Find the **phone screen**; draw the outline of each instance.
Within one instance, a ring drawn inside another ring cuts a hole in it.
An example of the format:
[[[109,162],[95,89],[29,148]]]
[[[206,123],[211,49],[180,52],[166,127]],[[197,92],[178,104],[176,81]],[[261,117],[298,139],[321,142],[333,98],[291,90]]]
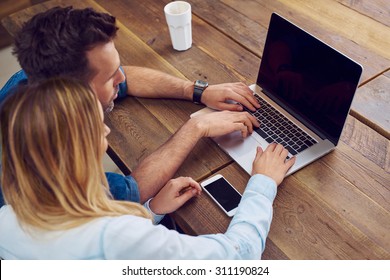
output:
[[[214,199],[218,201],[221,206],[228,212],[237,207],[241,199],[241,195],[223,178],[219,178],[219,179],[203,187],[214,197]]]

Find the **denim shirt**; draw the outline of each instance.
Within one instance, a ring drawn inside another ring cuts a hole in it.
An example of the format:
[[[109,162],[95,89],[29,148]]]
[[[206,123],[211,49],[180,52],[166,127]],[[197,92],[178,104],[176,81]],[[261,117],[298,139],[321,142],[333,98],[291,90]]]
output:
[[[20,70],[14,74],[6,83],[0,91],[0,104],[4,101],[7,96],[11,94],[15,90],[17,86],[23,84],[27,84],[27,77],[24,71],[22,70]]]
[[[19,70],[19,71],[12,75],[11,77],[6,83],[0,90],[0,105],[4,100],[5,98],[15,90],[17,86],[23,84],[27,84],[28,78],[24,70]],[[126,79],[125,81],[119,84],[119,88],[118,97],[125,97],[127,94],[127,86]],[[124,73],[124,69],[120,66],[120,70]]]

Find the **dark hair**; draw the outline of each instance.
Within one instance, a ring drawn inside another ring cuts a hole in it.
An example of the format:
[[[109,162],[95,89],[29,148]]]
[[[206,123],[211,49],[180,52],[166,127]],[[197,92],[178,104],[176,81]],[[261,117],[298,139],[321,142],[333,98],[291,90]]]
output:
[[[34,82],[53,77],[66,77],[77,78],[85,81],[90,78],[92,70],[88,68],[88,61],[86,56],[86,52],[99,44],[111,41],[115,36],[118,29],[115,23],[116,18],[106,13],[98,13],[91,8],[81,9],[75,9],[71,6],[65,8],[59,7],[55,7],[44,12],[37,14],[24,24],[21,30],[16,36],[13,52],[16,56],[22,68],[26,73],[30,82]]]

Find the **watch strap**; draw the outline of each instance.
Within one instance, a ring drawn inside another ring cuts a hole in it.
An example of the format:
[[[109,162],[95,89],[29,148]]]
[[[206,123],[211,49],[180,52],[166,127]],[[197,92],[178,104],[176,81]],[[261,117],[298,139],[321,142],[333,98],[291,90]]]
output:
[[[193,102],[197,104],[202,104],[201,100],[204,90],[208,87],[208,83],[200,80],[196,80],[198,81],[195,81],[194,85],[193,98]]]
[[[193,97],[193,101],[194,103],[201,104],[201,99],[204,89],[205,88],[199,88],[201,87],[194,86]]]

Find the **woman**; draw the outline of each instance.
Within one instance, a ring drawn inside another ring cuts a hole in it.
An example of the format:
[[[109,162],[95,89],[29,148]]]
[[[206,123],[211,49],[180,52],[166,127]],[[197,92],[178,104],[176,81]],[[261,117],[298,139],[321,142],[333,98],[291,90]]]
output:
[[[143,207],[138,203],[111,200],[102,165],[102,158],[107,146],[108,127],[104,125],[102,107],[91,90],[74,81],[55,79],[20,90],[4,102],[0,112],[1,122],[3,157],[2,187],[6,203],[0,210],[0,256],[6,259],[217,259],[261,258],[272,217],[272,203],[276,193],[276,186],[281,183],[287,171],[293,164],[294,160],[284,161],[288,153],[281,145],[271,144],[264,152],[259,148],[253,167],[253,174],[243,195],[240,205],[225,234],[194,236],[188,236],[152,223],[152,217],[156,220],[162,217],[153,213],[165,214],[176,210],[192,197],[200,194],[200,185],[190,178],[182,177],[169,181],[157,195]]]

